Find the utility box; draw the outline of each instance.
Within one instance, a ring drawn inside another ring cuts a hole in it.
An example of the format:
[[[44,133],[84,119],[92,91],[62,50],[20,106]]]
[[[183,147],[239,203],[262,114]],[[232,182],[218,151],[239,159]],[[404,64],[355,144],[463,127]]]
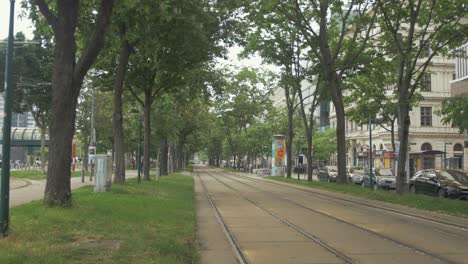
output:
[[[107,192],[111,190],[112,176],[112,160],[110,156],[101,154],[99,155],[95,155],[95,160],[96,164],[95,169],[95,186],[94,191],[97,192]]]

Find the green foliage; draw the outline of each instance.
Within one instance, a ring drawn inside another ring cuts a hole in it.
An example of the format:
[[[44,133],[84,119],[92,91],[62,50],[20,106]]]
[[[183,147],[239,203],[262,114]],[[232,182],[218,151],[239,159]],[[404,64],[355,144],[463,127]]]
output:
[[[442,103],[442,106],[440,110],[436,112],[439,115],[443,116],[442,121],[445,124],[450,124],[454,127],[458,128],[460,133],[468,132],[468,93],[463,95],[456,96],[445,99]]]
[[[323,160],[328,160],[332,154],[336,153],[337,146],[336,145],[336,130],[334,129],[329,129],[321,133],[315,133],[315,135],[313,139],[313,153],[314,159]]]
[[[48,125],[48,113],[50,106],[51,86],[50,82],[53,62],[53,47],[48,41],[38,35],[32,40],[27,40],[22,32],[18,32],[15,37],[15,49],[13,63],[13,76],[12,81],[14,89],[13,104],[13,111],[18,112],[32,112],[36,122],[41,127],[46,128]],[[0,44],[0,83],[4,84],[6,42]],[[2,84],[1,90],[4,89]]]
[[[39,201],[16,207],[11,209],[11,229],[8,239],[0,240],[0,263],[35,263],[39,262],[58,263],[198,263],[198,257],[195,245],[195,220],[193,182],[191,177],[180,175],[171,175],[156,181],[144,181],[139,184],[133,178],[124,184],[114,184],[110,193],[94,193],[91,186],[74,191],[74,207],[65,209],[46,207]],[[119,249],[93,247],[85,242],[115,240],[119,244]]]

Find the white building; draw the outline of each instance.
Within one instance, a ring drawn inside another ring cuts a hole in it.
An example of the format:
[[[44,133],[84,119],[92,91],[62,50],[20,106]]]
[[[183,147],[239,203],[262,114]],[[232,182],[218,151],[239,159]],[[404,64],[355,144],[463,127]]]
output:
[[[451,92],[451,96],[461,95],[464,94],[468,94],[468,57],[467,59],[468,51],[468,42],[466,44],[459,48],[455,50],[456,57],[455,60],[455,74],[454,79],[450,83]],[[463,154],[464,158],[464,170],[468,172],[468,133],[465,133],[464,138],[464,150]]]
[[[440,57],[436,57],[426,76],[425,86],[421,92],[424,98],[410,113],[411,123],[409,136],[410,148],[410,168],[412,172],[425,168],[440,168],[444,167],[463,168],[463,136],[458,133],[458,129],[441,123],[442,117],[435,114],[436,110],[440,109],[442,100],[450,96],[450,83],[454,78],[455,67],[454,60]],[[360,125],[346,119],[347,159],[347,166],[367,166],[368,162],[369,136],[369,125]],[[392,148],[390,132],[377,125],[372,125],[372,143],[374,162],[374,166],[388,168],[392,166],[392,159],[396,159],[397,151]],[[331,127],[336,127],[336,113],[333,105],[331,105],[330,121]],[[395,141],[398,145],[398,125],[395,124]]]

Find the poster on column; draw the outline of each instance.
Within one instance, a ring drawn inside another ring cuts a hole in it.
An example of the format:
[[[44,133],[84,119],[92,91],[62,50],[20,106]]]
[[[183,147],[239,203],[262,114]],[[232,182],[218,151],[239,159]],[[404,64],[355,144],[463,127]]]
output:
[[[272,139],[272,176],[284,176],[284,174],[285,166],[284,166],[286,155],[286,147],[285,136],[283,135],[274,135]]]

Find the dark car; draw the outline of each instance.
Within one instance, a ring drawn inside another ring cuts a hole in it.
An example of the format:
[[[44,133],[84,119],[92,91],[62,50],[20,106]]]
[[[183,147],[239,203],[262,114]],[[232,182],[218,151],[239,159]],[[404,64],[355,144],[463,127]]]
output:
[[[336,182],[337,172],[337,167],[335,166],[327,166],[325,167],[319,171],[318,176],[318,180],[324,182]]]
[[[396,179],[391,169],[377,169],[373,168],[373,176],[372,183],[373,181],[372,187],[375,189],[395,189],[396,187]],[[363,174],[361,186],[364,187],[371,187],[371,182],[369,174],[369,169],[367,168],[364,175]]]
[[[468,199],[468,175],[463,172],[455,170],[439,169],[420,170],[414,175],[410,181],[410,192],[414,193],[440,197],[446,197],[456,199]]]

